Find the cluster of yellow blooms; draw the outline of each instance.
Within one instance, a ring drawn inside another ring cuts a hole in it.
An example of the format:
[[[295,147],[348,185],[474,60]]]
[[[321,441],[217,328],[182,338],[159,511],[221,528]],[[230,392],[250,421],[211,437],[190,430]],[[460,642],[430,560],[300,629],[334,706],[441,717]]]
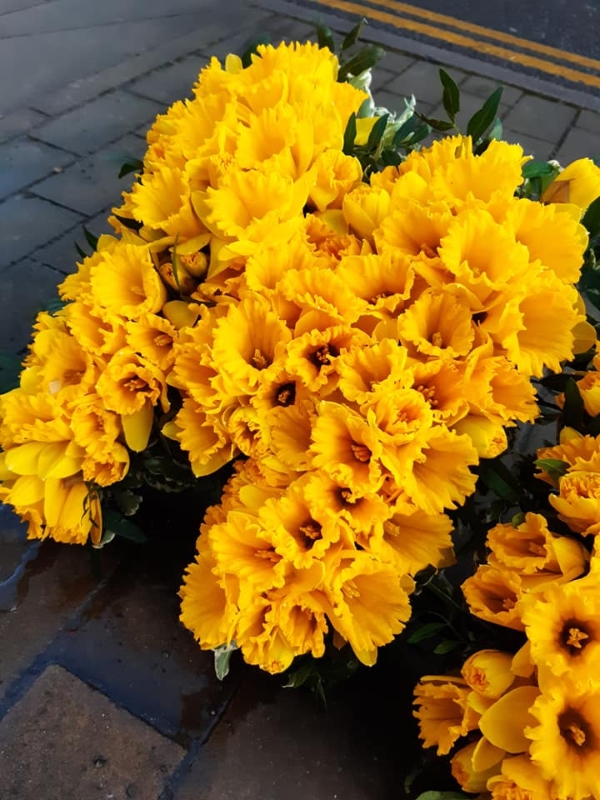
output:
[[[526,633],[526,642],[515,655],[496,650],[482,650],[466,659],[460,677],[425,676],[415,690],[416,713],[425,747],[436,745],[439,756],[448,754],[460,737],[469,736],[468,743],[455,752],[451,762],[453,775],[465,791],[483,793],[494,800],[587,800],[600,796],[600,561],[596,551],[590,556],[581,540],[552,533],[544,516],[529,512],[520,524],[498,524],[488,534],[489,560],[462,587],[470,612],[479,618]],[[574,532],[595,533],[599,522],[598,499],[586,488],[584,473],[593,481],[599,480],[593,461],[600,452],[600,440],[565,429],[564,444],[538,451],[540,458],[565,461],[579,475],[581,494],[576,501],[577,487],[551,495],[548,499]],[[540,476],[552,483],[549,474]]]
[[[450,510],[474,491],[476,477],[470,468],[507,447],[504,429],[539,413],[530,380],[573,356],[576,326],[586,318],[575,285],[588,239],[579,212],[561,196],[546,204],[516,197],[525,160],[521,146],[495,141],[477,156],[469,138],[449,137],[364,181],[359,160],[343,152],[345,126],[367,95],[337,80],[338,61],[328,49],[297,45],[261,46],[247,69],[232,55],[223,69],[215,58],[201,74],[192,100],[176,103],[150,130],[143,173],[111,220],[120,238],[102,237],[97,250],[59,288],[68,305],[54,316],[40,315],[19,388],[0,398],[0,497],[29,522],[30,535],[74,542],[98,541],[101,531],[98,490],[123,480],[131,453],[145,450],[154,425],[187,453],[195,476],[205,476],[242,454],[219,506],[209,511],[182,589],[182,619],[205,649],[236,641],[246,660],[274,673],[286,669],[297,654],[322,655],[328,630],[367,664],[405,626],[414,574],[428,565],[439,567],[452,561]],[[373,120],[359,121],[358,134],[366,137]]]

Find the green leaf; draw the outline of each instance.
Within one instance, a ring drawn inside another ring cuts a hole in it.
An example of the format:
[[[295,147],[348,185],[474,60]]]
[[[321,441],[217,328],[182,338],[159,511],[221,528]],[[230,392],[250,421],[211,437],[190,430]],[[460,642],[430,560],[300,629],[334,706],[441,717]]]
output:
[[[385,50],[377,45],[369,44],[364,47],[354,56],[347,61],[340,64],[338,76],[338,81],[344,81],[348,75],[358,76],[378,63],[385,54]]]
[[[402,161],[402,157],[397,151],[388,149],[381,152],[381,161],[384,167],[391,166],[398,166]]]
[[[501,86],[490,95],[483,105],[470,119],[467,125],[467,135],[472,137],[473,143],[476,143],[483,136],[493,123],[497,115],[498,110],[503,90]]]
[[[576,381],[569,377],[566,383],[564,391],[565,402],[564,400],[563,416],[564,424],[577,430],[582,426],[584,417],[584,404]]]
[[[591,237],[600,234],[600,197],[597,197],[587,209],[582,219],[582,223],[589,233]]]
[[[335,43],[331,29],[327,26],[321,23],[316,23],[317,36],[317,40],[319,47],[323,48],[325,47],[335,54]]]
[[[503,136],[503,126],[502,121],[497,117],[487,137],[491,140],[501,140]]]
[[[271,41],[269,34],[262,33],[250,39],[246,44],[241,57],[242,64],[243,68],[248,68],[252,63],[252,55],[257,53],[258,47],[260,45],[269,45]]]
[[[565,462],[559,459],[547,458],[549,459],[538,459],[534,461],[535,465],[542,470],[547,473],[550,478],[555,482],[567,472],[570,466]]]
[[[460,643],[456,641],[447,640],[440,643],[434,648],[433,653],[437,655],[442,655],[446,654],[459,647]]]
[[[455,124],[452,122],[427,117],[424,115],[417,113],[419,119],[435,130],[442,132],[446,132],[455,128]]]
[[[104,514],[104,525],[105,531],[137,543],[146,543],[147,537],[139,526],[129,520],[125,519],[122,515],[114,511],[109,511]]]
[[[389,114],[385,114],[377,120],[370,132],[366,148],[368,152],[376,150],[380,143],[386,129],[388,118],[389,120]]]
[[[121,166],[118,174],[118,178],[122,178],[129,174],[133,172],[143,172],[143,163],[141,160],[133,158],[128,158]]]
[[[283,684],[283,688],[297,688],[303,685],[313,675],[313,666],[310,661],[303,664],[297,669],[289,673],[287,682]]]
[[[74,245],[77,252],[80,258],[83,259],[87,258],[87,255],[79,245],[76,241]]]
[[[92,250],[92,252],[96,252],[98,242],[98,238],[88,230],[86,226],[82,226],[85,238]]]
[[[57,296],[51,298],[43,303],[40,310],[45,311],[53,315],[57,312],[61,310],[66,305],[66,301]]]
[[[114,214],[115,218],[128,229],[138,233],[142,226],[142,223],[136,220],[118,215],[119,214]]]
[[[460,110],[460,91],[457,85],[450,75],[444,70],[440,68],[439,73],[443,88],[443,106],[449,118],[453,121]]]
[[[502,462],[488,459],[481,459],[479,466],[479,475],[484,484],[499,497],[510,503],[516,503],[518,499],[518,485],[514,477]]]
[[[556,168],[547,162],[539,160],[530,160],[522,167],[522,174],[524,179],[529,179],[541,177],[554,174],[556,172]]]
[[[410,138],[420,126],[424,125],[417,115],[413,114],[399,127],[395,134],[392,142],[392,146],[395,147],[399,146],[402,142]],[[429,133],[429,126],[426,126],[428,131]]]
[[[141,496],[127,489],[114,492],[114,499],[123,515],[127,517],[132,516],[138,511],[142,500]]]
[[[448,626],[443,622],[434,622],[432,623],[428,623],[422,626],[410,636],[406,639],[409,644],[415,644],[433,636],[440,631]]]
[[[215,673],[218,680],[222,680],[229,674],[231,654],[239,647],[232,641],[231,643],[222,645],[214,649],[214,659]]]
[[[0,394],[3,394],[15,388],[19,385],[19,377],[21,369],[21,361],[20,357],[7,351],[0,351]]]
[[[364,26],[368,24],[368,20],[363,17],[349,32],[345,37],[342,44],[341,49],[342,54],[346,50],[351,48],[357,41],[361,33]]]
[[[356,123],[356,116],[353,112],[348,121],[344,135],[343,149],[343,153],[347,155],[352,155],[353,153],[357,130]]]

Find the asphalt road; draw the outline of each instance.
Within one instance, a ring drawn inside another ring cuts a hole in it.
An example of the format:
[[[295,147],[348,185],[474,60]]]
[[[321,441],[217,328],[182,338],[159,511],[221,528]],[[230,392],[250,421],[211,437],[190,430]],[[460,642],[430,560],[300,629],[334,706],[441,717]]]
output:
[[[448,0],[419,0],[409,5],[460,19],[502,32],[591,58],[600,60],[600,0],[547,0],[543,2],[536,0]]]
[[[311,7],[320,6],[338,14],[356,19],[365,16],[375,28],[399,34],[403,37],[467,56],[554,83],[557,87],[572,88],[600,97],[600,0],[461,0],[414,0],[410,3],[399,0],[298,0],[303,6]]]

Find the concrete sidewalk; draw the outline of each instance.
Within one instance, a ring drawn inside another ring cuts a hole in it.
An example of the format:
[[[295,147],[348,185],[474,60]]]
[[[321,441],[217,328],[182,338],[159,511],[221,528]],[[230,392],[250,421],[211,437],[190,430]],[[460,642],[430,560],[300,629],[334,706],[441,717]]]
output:
[[[223,684],[214,679],[211,653],[202,653],[178,623],[177,591],[183,568],[191,560],[194,536],[174,512],[171,542],[140,549],[117,544],[101,552],[101,577],[94,573],[87,550],[23,541],[23,530],[5,508],[0,512],[0,798],[15,800],[158,800],[298,800],[303,799],[388,800],[402,795],[402,776],[418,759],[410,726],[409,689],[418,674],[406,666],[402,675],[368,671],[332,694],[327,714],[303,695],[280,689],[277,682],[238,666]],[[83,244],[82,224],[96,235],[108,229],[104,219],[130,181],[116,178],[124,154],[142,156],[145,132],[155,115],[186,94],[208,57],[238,51],[253,34],[266,30],[274,39],[305,39],[313,35],[314,12],[281,0],[257,0],[234,7],[206,0],[104,0],[100,4],[87,0],[4,0],[0,17],[0,235],[3,246],[0,261],[0,349],[19,351],[25,347],[36,311],[55,294],[56,283],[75,268],[75,241]],[[557,157],[564,164],[577,157],[600,155],[600,116],[574,95],[565,103],[529,90],[517,77],[505,89],[501,111],[507,140],[518,141],[537,158]],[[391,108],[400,107],[405,95],[416,94],[420,111],[436,116],[440,108],[439,65],[449,70],[462,88],[462,117],[468,117],[496,87],[494,77],[448,55],[420,52],[391,34],[367,28],[364,38],[383,42],[389,50],[373,81],[377,101]],[[351,21],[323,16],[334,27],[347,31]]]

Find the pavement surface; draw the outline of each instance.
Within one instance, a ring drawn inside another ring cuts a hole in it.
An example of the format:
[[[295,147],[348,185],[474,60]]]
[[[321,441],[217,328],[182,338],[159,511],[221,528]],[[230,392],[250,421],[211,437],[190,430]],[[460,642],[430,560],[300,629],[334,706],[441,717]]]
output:
[[[161,536],[144,548],[115,543],[101,552],[97,563],[86,549],[25,541],[22,527],[6,508],[0,509],[0,800],[305,800],[388,800],[402,796],[403,779],[418,761],[419,751],[410,715],[410,688],[421,673],[416,659],[403,660],[402,651],[387,647],[376,670],[364,670],[330,695],[326,711],[309,695],[280,688],[279,682],[237,664],[224,682],[215,680],[211,653],[202,653],[178,622],[177,591],[184,566],[191,560],[196,528],[175,509],[161,519],[173,536]],[[75,240],[83,244],[82,224],[97,235],[107,230],[106,213],[129,183],[116,177],[123,154],[142,155],[145,132],[155,115],[186,94],[208,57],[238,51],[257,32],[267,31],[274,41],[311,37],[316,16],[340,33],[349,30],[355,19],[323,4],[262,0],[235,5],[206,0],[102,0],[2,0],[0,11],[0,349],[20,353],[25,348],[35,313],[55,295],[56,284],[75,267]],[[415,94],[422,112],[436,116],[440,108],[439,65],[447,68],[461,86],[464,120],[502,80],[506,84],[501,110],[507,140],[518,141],[537,158],[555,157],[565,164],[578,157],[600,155],[600,119],[596,94],[584,85],[556,89],[552,82],[432,44],[373,22],[364,38],[384,44],[388,52],[374,79],[375,95],[380,104],[399,109],[406,95]]]

